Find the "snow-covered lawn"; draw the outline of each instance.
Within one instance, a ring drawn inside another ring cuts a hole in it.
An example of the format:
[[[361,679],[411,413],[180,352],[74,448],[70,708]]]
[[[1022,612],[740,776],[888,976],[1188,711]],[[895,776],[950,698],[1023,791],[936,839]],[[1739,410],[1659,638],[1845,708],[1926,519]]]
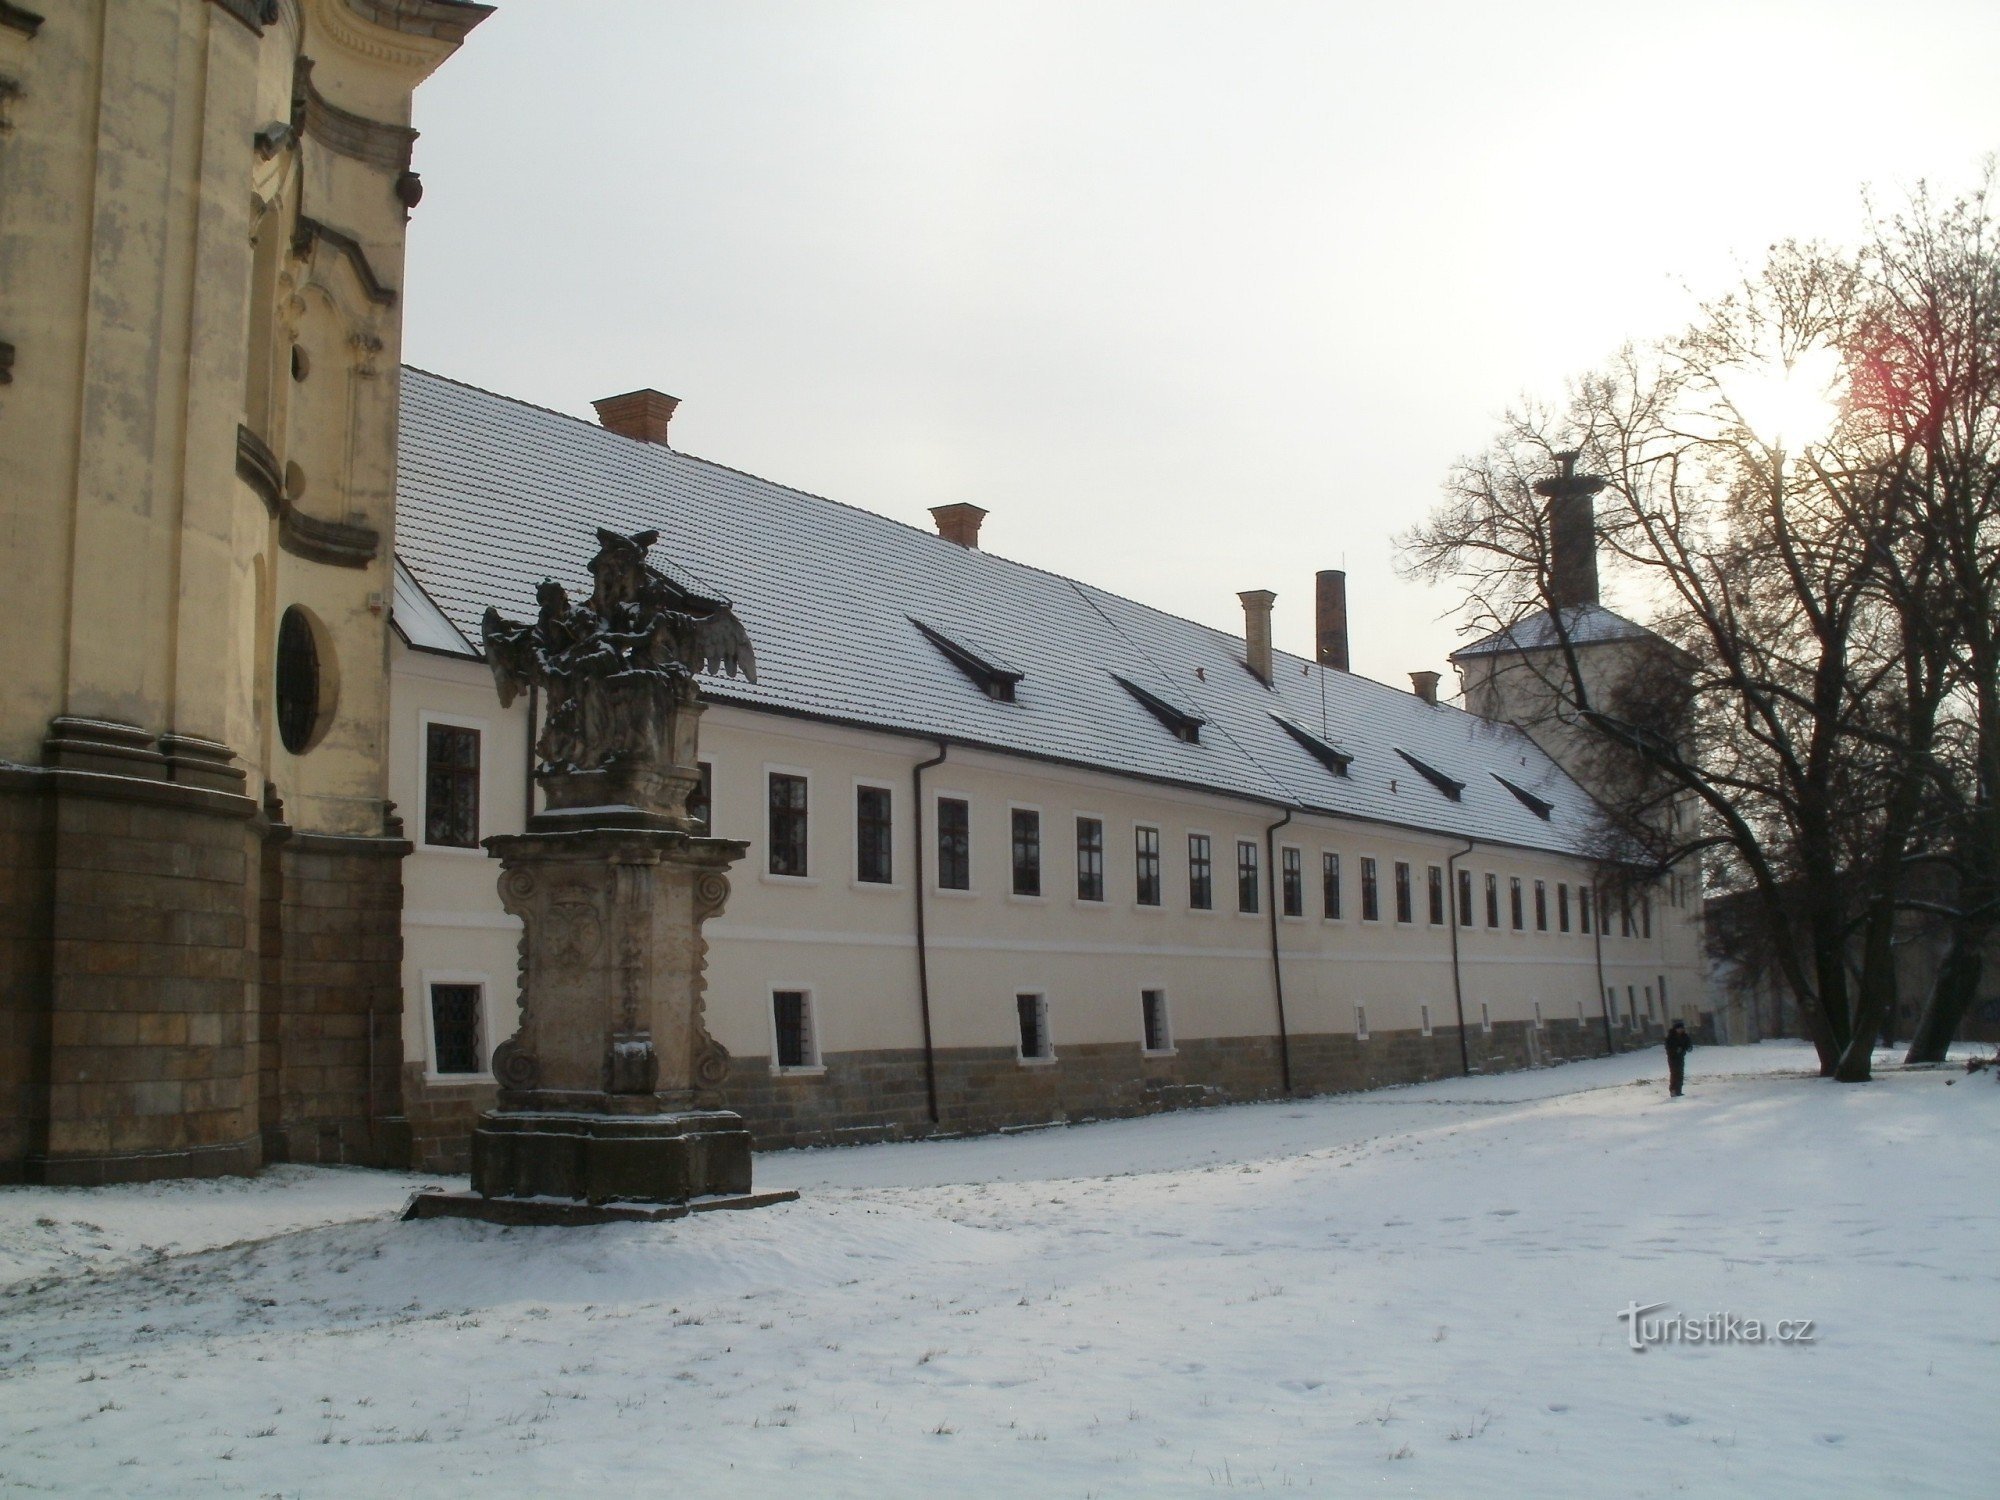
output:
[[[1995,1493],[1990,1426],[2000,1382],[2000,1086],[1959,1072],[1895,1073],[1856,1089],[1809,1078],[1809,1050],[1770,1045],[1696,1052],[1689,1097],[1667,1101],[1657,1054],[1365,1095],[1249,1106],[971,1141],[787,1153],[758,1159],[758,1186],[798,1186],[800,1203],[659,1225],[530,1230],[394,1218],[417,1176],[280,1168],[255,1181],[0,1194],[0,1493],[547,1496],[606,1481],[633,1495],[1126,1495],[1253,1488],[1426,1495],[1961,1495]],[[1685,1314],[1815,1320],[1813,1343],[1631,1348],[1617,1312],[1634,1301]]]

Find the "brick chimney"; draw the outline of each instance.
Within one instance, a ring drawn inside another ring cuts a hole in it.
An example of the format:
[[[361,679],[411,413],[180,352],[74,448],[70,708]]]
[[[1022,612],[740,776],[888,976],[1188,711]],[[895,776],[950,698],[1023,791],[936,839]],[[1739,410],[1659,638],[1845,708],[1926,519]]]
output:
[[[1436,706],[1438,699],[1438,688],[1441,674],[1435,671],[1414,671],[1409,674],[1415,695],[1429,705]]]
[[[1316,659],[1319,664],[1345,671],[1350,670],[1345,582],[1344,570],[1320,570],[1316,576]]]
[[[1549,594],[1552,605],[1560,610],[1600,602],[1594,518],[1594,496],[1609,482],[1602,477],[1576,474],[1575,467],[1580,455],[1576,450],[1554,454],[1560,468],[1558,475],[1536,482],[1535,492],[1547,499],[1550,539]]]
[[[978,548],[981,523],[988,512],[979,506],[961,502],[931,508],[930,513],[934,519],[939,537],[973,551]]]
[[[1245,615],[1245,662],[1251,672],[1268,687],[1273,679],[1273,657],[1271,627],[1271,611],[1276,595],[1270,591],[1253,590],[1238,593]]]
[[[669,424],[680,399],[650,388],[641,389],[593,401],[601,426],[610,431],[637,441],[668,447]]]

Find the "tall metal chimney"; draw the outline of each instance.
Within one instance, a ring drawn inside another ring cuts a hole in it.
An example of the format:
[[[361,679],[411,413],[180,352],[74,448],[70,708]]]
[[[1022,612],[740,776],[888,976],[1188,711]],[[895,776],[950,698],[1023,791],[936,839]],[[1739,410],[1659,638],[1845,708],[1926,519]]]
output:
[[[1554,454],[1561,470],[1558,475],[1536,482],[1535,492],[1549,500],[1550,565],[1549,590],[1551,604],[1558,610],[1599,603],[1593,497],[1609,483],[1604,477],[1576,474],[1575,467],[1580,455],[1576,450]]]
[[[1253,590],[1238,593],[1245,612],[1245,662],[1252,673],[1268,687],[1273,679],[1273,659],[1271,625],[1271,611],[1276,597],[1275,593],[1264,590]]]
[[[1326,569],[1316,573],[1316,659],[1319,664],[1345,671],[1350,670],[1345,579],[1344,570]]]

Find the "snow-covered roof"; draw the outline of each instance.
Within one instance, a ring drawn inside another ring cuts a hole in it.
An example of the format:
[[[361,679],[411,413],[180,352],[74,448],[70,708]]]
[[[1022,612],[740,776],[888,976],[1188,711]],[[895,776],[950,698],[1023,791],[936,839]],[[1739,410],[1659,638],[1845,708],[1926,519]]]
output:
[[[1516,651],[1528,651],[1555,647],[1566,633],[1572,645],[1585,646],[1630,639],[1657,639],[1653,632],[1595,602],[1562,610],[1560,634],[1555,613],[1544,608],[1511,626],[1492,633],[1452,653],[1449,660],[1457,662],[1467,658]]]
[[[453,624],[430,598],[411,574],[399,556],[394,568],[392,623],[407,644],[419,649],[452,654],[478,654],[470,639]]]
[[[714,676],[703,684],[711,700],[990,748],[1309,810],[1536,848],[1588,853],[1592,812],[1587,796],[1521,731],[1280,651],[1269,688],[1246,670],[1242,639],[1041,569],[952,543],[921,529],[416,369],[403,370],[396,553],[416,585],[410,608],[432,604],[467,643],[489,603],[514,619],[533,617],[537,582],[551,575],[582,595],[596,527],[662,532],[651,557],[704,591],[731,600],[756,649],[759,681]],[[1010,702],[987,695],[916,622],[1020,674]],[[1127,684],[1200,721],[1191,739],[1178,736]],[[437,630],[407,620],[400,576],[397,622],[411,643],[438,641]],[[1351,758],[1344,777],[1282,720]],[[1409,756],[1464,787],[1455,797],[1415,770]],[[1550,805],[1546,820],[1496,778],[1503,776]]]

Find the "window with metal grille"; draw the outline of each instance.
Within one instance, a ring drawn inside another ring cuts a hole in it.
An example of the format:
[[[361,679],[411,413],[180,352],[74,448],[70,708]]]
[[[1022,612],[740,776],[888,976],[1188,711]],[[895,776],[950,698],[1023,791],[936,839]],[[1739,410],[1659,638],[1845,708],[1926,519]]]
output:
[[[1104,849],[1102,820],[1079,816],[1076,821],[1076,894],[1078,900],[1096,902],[1104,901]]]
[[[696,786],[690,792],[686,804],[689,818],[696,825],[699,832],[707,836],[711,831],[712,805],[712,768],[710,763],[705,761],[698,764],[698,778]]]
[[[888,885],[893,879],[892,828],[892,794],[889,788],[863,785],[856,790],[856,822],[857,882]]]
[[[431,1015],[436,1074],[483,1074],[486,1070],[482,1056],[481,1037],[482,986],[475,983],[433,983],[430,987]]]
[[[780,1069],[813,1067],[817,1065],[816,1047],[812,1033],[809,992],[801,990],[778,990],[773,992],[773,1014],[776,1064]]]
[[[1173,1049],[1165,993],[1161,989],[1142,990],[1142,1015],[1144,1050],[1154,1053],[1163,1053]]]
[[[280,622],[275,651],[275,697],[280,738],[286,750],[295,755],[304,754],[313,743],[320,714],[321,674],[318,647],[310,621],[297,606],[286,608]]]
[[[1298,848],[1287,847],[1280,850],[1282,913],[1287,917],[1299,917],[1303,915],[1303,885],[1301,852]]]
[[[1323,914],[1326,919],[1337,920],[1342,915],[1340,856],[1337,852],[1325,851],[1322,857],[1322,892]]]
[[[1258,849],[1254,842],[1239,839],[1237,846],[1238,900],[1239,912],[1254,914],[1260,909],[1260,881]]]
[[[1534,906],[1536,930],[1544,932],[1548,931],[1548,898],[1546,882],[1537,878],[1534,884]]]
[[[1461,869],[1457,872],[1458,900],[1458,926],[1469,928],[1473,925],[1474,919],[1473,888],[1471,872]]]
[[[1486,915],[1486,926],[1490,929],[1497,929],[1500,925],[1498,876],[1488,871],[1484,878]]]
[[[1157,906],[1161,904],[1162,890],[1159,829],[1139,825],[1135,830],[1135,898],[1138,905]]]
[[[1401,924],[1413,923],[1413,896],[1411,866],[1406,862],[1399,862],[1394,864],[1394,881],[1396,921]]]
[[[1037,810],[1016,808],[1011,812],[1011,842],[1012,888],[1014,895],[1041,896],[1042,889],[1041,815]]]
[[[970,890],[969,840],[969,805],[964,799],[940,798],[937,804],[937,881],[940,889]]]
[[[1440,866],[1432,865],[1427,870],[1428,916],[1429,924],[1433,926],[1446,925],[1444,869]]]
[[[1524,911],[1523,884],[1520,877],[1509,877],[1509,905],[1511,926],[1513,930],[1520,931],[1524,929]]]
[[[424,842],[436,846],[477,848],[479,839],[480,732],[475,728],[432,722],[426,725],[424,820]]]
[[[1190,909],[1207,910],[1212,908],[1213,900],[1212,841],[1209,835],[1191,834],[1188,839],[1189,897]]]
[[[1019,1029],[1020,1056],[1024,1060],[1046,1060],[1052,1057],[1048,1023],[1046,998],[1039,994],[1017,994],[1017,1014]]]
[[[1375,857],[1362,857],[1360,864],[1361,900],[1361,919],[1365,922],[1374,922],[1380,920],[1379,899],[1379,886],[1377,864]]]
[[[808,779],[801,775],[772,772],[769,776],[769,871],[772,875],[803,877],[808,874]]]

